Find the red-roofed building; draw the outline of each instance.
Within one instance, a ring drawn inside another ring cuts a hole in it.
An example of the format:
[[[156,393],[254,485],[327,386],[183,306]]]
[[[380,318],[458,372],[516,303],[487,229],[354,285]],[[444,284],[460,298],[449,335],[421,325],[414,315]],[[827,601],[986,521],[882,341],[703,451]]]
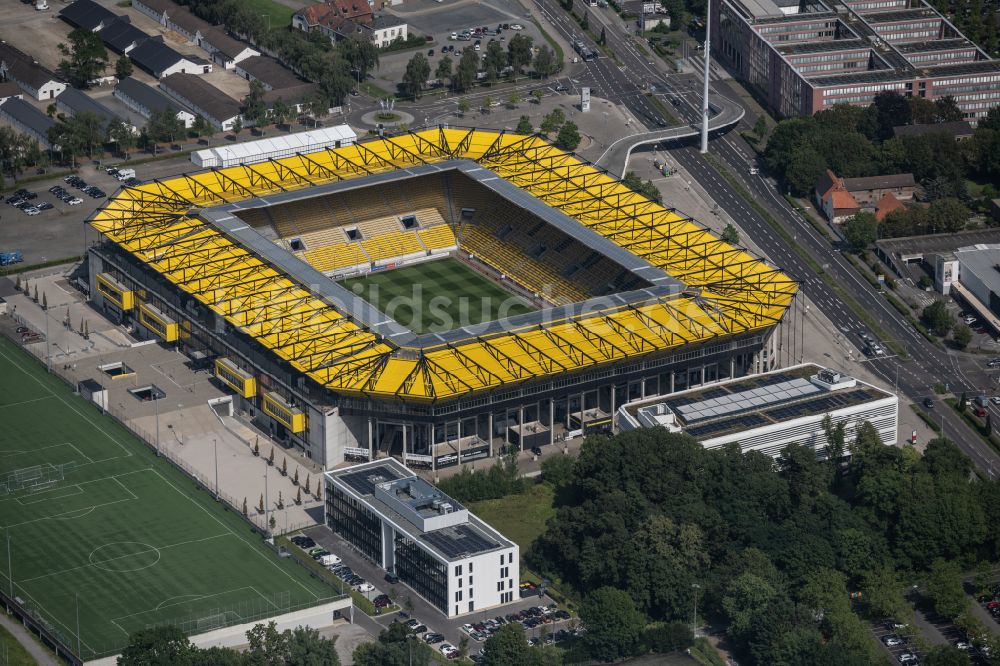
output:
[[[890,192],[886,192],[879,200],[876,205],[875,214],[877,221],[881,222],[890,212],[904,208],[904,204]]]
[[[367,0],[328,0],[325,2],[309,5],[295,13],[292,18],[292,27],[305,32],[319,31],[325,33],[333,41],[345,37],[347,32],[355,32],[358,26],[370,25],[374,21],[372,6],[368,4]]]

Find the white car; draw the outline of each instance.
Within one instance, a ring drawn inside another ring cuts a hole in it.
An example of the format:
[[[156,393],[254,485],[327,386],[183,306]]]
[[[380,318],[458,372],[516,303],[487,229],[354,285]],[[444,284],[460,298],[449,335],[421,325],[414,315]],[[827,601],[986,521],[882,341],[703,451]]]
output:
[[[67,204],[72,206],[81,204],[83,202],[80,198],[74,197],[66,202]]]
[[[972,649],[972,646],[969,642],[961,641],[955,644],[956,649],[964,651],[968,651]]]
[[[522,30],[523,30],[523,26],[521,24],[513,23],[515,24],[510,24],[509,29],[517,31]]]
[[[448,643],[443,643],[439,648],[440,652],[447,658],[452,658],[453,656],[458,654],[458,650],[452,645]]]
[[[365,582],[358,585],[356,588],[359,592],[372,592],[375,588],[373,584]]]
[[[917,656],[912,653],[907,652],[899,655],[898,659],[901,664],[918,664],[919,660]]]
[[[23,212],[29,216],[39,215],[41,211],[37,208],[33,206],[28,206],[23,209],[22,208]]]

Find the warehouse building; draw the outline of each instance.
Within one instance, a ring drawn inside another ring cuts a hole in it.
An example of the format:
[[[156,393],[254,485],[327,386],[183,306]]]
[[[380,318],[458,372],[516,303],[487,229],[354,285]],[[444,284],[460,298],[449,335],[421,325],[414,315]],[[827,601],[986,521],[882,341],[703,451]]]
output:
[[[326,473],[326,524],[380,567],[395,574],[430,604],[449,617],[486,611],[519,599],[519,547],[472,514],[468,509],[418,476],[393,458],[366,463]]]
[[[235,121],[240,115],[240,102],[230,97],[201,78],[192,74],[178,73],[163,78],[160,83],[160,88],[168,95],[179,102],[183,106],[203,116],[218,130],[227,131],[231,130]]]
[[[6,79],[16,82],[24,91],[39,101],[54,99],[66,89],[67,84],[56,77],[53,73],[41,66],[29,55],[4,42],[0,42],[0,71]]]
[[[788,444],[799,443],[812,447],[820,458],[826,456],[827,439],[822,423],[828,414],[835,423],[845,423],[846,441],[852,442],[861,423],[868,422],[874,426],[884,444],[892,445],[897,442],[898,400],[896,396],[850,376],[812,364],[805,364],[746,378],[719,383],[711,387],[689,390],[664,397],[627,403],[620,408],[617,417],[617,429],[622,432],[649,427],[661,427],[673,432],[683,432],[697,439],[705,448],[712,449],[735,443],[745,452],[754,451],[776,458]]]
[[[176,111],[176,117],[183,123],[185,128],[191,128],[197,116],[184,108],[177,102],[156,89],[131,77],[126,77],[118,82],[115,88],[114,96],[123,102],[126,106],[147,119],[151,117],[154,112],[161,112],[167,108],[171,108]]]
[[[67,115],[73,116],[86,112],[96,115],[102,122],[102,129],[106,132],[109,126],[116,122],[125,120],[111,110],[96,101],[79,89],[69,87],[56,100],[57,110]],[[133,125],[133,131],[137,131]]]
[[[37,140],[42,148],[49,148],[58,149],[58,146],[51,146],[48,137],[48,131],[56,122],[24,100],[16,97],[10,97],[0,105],[0,118],[11,124],[14,129]]]
[[[129,57],[136,65],[156,78],[164,78],[174,74],[192,74],[211,73],[213,65],[205,59],[199,57],[183,55],[165,44],[161,39],[151,38],[144,41],[129,51]]]

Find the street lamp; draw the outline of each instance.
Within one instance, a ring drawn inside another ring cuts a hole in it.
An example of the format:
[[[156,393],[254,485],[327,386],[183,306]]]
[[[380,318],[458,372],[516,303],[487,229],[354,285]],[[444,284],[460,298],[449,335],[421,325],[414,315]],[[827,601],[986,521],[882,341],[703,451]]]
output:
[[[697,627],[697,612],[698,594],[701,586],[697,583],[692,583],[692,587],[694,591],[693,618],[692,633],[695,634]]]

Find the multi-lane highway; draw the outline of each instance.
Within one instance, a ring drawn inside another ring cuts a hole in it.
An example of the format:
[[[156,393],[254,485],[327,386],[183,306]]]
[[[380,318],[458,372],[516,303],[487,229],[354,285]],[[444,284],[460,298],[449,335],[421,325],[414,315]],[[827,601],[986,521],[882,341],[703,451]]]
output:
[[[934,384],[947,383],[952,390],[969,390],[971,395],[990,381],[974,362],[959,354],[943,350],[927,341],[863,280],[834,247],[824,238],[781,197],[770,179],[747,172],[753,150],[733,131],[712,141],[710,153],[718,157],[771,217],[794,237],[795,249],[690,145],[664,146],[672,157],[706,188],[714,199],[775,263],[801,282],[804,294],[839,330],[831,333],[858,346],[861,332],[874,334],[852,307],[848,307],[833,289],[831,282],[846,292],[909,354],[907,359],[894,358],[866,361],[887,383],[897,386],[902,395],[918,402],[932,393]],[[576,76],[582,85],[591,84],[595,94],[623,105],[652,132],[679,123],[690,124],[700,119],[700,84],[694,77],[669,75],[643,52],[617,16],[597,10],[591,12],[591,21],[603,24],[608,45],[622,65],[605,56],[586,64],[586,73]],[[992,476],[1000,472],[1000,457],[947,406],[937,401],[932,417],[943,425],[946,435],[960,446],[983,472]],[[568,42],[577,37],[590,41],[554,0],[535,0],[540,12]],[[723,81],[713,81],[714,92],[731,100],[737,98]],[[823,268],[823,276],[812,269],[801,254],[805,253]],[[668,118],[659,109],[667,108],[677,119]],[[648,93],[661,101],[655,105]]]

